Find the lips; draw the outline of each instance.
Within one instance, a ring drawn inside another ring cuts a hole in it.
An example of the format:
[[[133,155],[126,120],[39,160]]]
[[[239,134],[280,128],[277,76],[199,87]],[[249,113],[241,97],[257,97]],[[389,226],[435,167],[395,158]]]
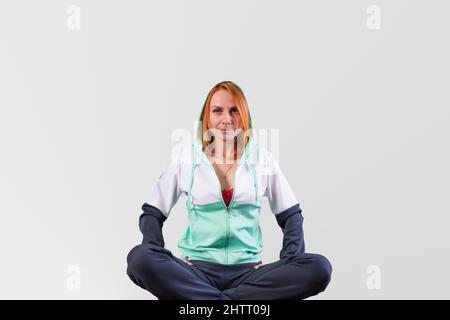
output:
[[[234,131],[232,130],[227,130],[221,129],[221,132],[224,137],[230,137],[234,135]]]

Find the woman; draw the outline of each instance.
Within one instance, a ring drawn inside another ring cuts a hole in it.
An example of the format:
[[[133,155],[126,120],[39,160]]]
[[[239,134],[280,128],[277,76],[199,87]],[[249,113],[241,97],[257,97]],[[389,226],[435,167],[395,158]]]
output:
[[[143,237],[142,243],[131,250],[127,257],[128,265],[127,274],[134,283],[154,294],[160,299],[177,299],[204,300],[209,299],[232,300],[301,299],[317,294],[326,288],[330,280],[332,268],[328,260],[319,254],[305,253],[302,224],[303,218],[299,204],[285,177],[269,151],[257,145],[251,134],[252,124],[246,99],[241,89],[229,80],[215,85],[209,93],[202,110],[196,139],[188,151],[183,150],[162,174],[148,201],[142,206],[143,212],[138,220]],[[263,265],[260,255],[263,245],[261,230],[259,225],[260,199],[265,195],[278,224],[283,232],[283,242],[279,261]],[[174,256],[165,246],[161,227],[181,194],[186,194],[189,224],[185,233],[178,243],[181,253],[179,257]]]

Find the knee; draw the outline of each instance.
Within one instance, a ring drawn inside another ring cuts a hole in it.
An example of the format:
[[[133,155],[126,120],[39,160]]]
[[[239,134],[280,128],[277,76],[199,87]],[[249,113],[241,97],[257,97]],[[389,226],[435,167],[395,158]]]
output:
[[[307,274],[308,283],[313,287],[319,289],[319,291],[323,291],[327,286],[331,279],[332,269],[331,264],[327,258],[319,254],[307,253],[302,253],[292,258],[294,263],[300,264],[302,268]]]
[[[146,251],[147,251],[144,245],[140,244],[131,249],[127,256],[127,274],[132,278],[134,278],[133,274],[134,274],[139,270],[141,269],[145,259]]]
[[[131,249],[127,256],[127,273],[131,278],[133,274],[134,275],[139,274],[143,272],[147,272],[152,269],[153,266],[157,264],[158,255],[168,250],[152,244],[144,243],[136,246]]]
[[[310,259],[312,278],[314,282],[315,286],[319,287],[319,291],[323,291],[328,285],[331,279],[332,272],[332,268],[331,264],[327,258],[319,254],[311,254]]]

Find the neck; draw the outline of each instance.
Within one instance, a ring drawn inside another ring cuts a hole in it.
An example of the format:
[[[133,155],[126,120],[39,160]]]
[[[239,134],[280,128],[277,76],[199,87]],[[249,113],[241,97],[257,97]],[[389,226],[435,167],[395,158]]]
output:
[[[214,151],[212,155],[216,160],[217,163],[222,164],[234,164],[235,162],[235,155],[237,155],[236,159],[238,159],[243,150],[242,148],[239,148],[239,143],[236,150],[236,148],[234,139],[230,139],[232,140],[228,140],[220,142],[215,145]]]

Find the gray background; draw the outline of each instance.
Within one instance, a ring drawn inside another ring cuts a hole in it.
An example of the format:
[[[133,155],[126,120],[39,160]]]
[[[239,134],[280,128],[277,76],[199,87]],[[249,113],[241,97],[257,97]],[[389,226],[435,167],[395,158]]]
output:
[[[310,299],[411,299],[450,298],[447,272],[450,268],[449,249],[449,141],[449,4],[445,1],[101,1],[54,1],[2,1],[0,7],[0,238],[1,253],[0,298],[50,299],[156,299],[132,283],[125,274],[127,252],[142,239],[137,225],[142,206],[171,157],[171,132],[180,128],[192,131],[209,88],[225,79],[241,85],[248,99],[256,129],[280,129],[279,163],[302,206],[307,251],[324,254],[333,263],[333,277],[327,291]],[[263,262],[276,261],[283,237],[265,199],[261,219],[265,245]],[[184,196],[175,206],[163,230],[168,248],[178,254],[176,244],[187,224]],[[381,271],[381,289],[370,290],[366,284],[369,265],[378,265]],[[381,29],[371,30],[366,26],[369,5],[378,5],[381,11]],[[69,29],[67,7],[73,3],[81,9],[81,30]],[[67,284],[70,264],[80,269],[80,288],[71,289]]]

